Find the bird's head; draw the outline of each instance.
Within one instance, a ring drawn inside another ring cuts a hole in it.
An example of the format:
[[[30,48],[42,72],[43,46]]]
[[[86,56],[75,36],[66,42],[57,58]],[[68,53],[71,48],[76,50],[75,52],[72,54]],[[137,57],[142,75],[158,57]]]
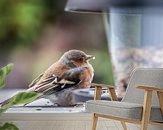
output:
[[[61,58],[60,60],[67,62],[70,62],[77,66],[79,66],[83,64],[87,63],[91,60],[96,58],[95,57],[91,55],[88,55],[82,51],[78,50],[70,50],[66,52],[65,52]]]

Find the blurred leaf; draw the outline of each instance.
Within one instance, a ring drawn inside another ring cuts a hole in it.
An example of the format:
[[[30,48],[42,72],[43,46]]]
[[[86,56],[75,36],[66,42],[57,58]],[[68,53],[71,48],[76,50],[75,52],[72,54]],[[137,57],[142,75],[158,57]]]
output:
[[[94,82],[100,83],[111,84],[109,85],[114,85],[113,75],[112,68],[111,58],[109,56],[107,50],[102,50],[104,51],[93,51],[88,53],[90,53],[96,57],[96,59],[90,63],[93,65],[95,72],[94,80],[95,80]]]
[[[24,104],[29,103],[35,100],[40,96],[41,96],[41,94],[34,92],[19,92],[19,93],[15,95],[12,99],[12,104],[15,105]]]
[[[35,100],[40,96],[42,95],[40,93],[32,92],[20,92],[18,93],[14,96],[11,98],[10,102],[6,104],[0,108],[0,113],[3,113],[4,112],[11,107],[15,105],[26,104],[31,102]]]
[[[8,102],[10,103],[4,105],[4,106],[0,108],[0,114],[3,113],[12,106],[13,106],[12,102]]]
[[[0,126],[0,130],[19,130],[18,126],[17,128],[13,123],[6,123],[2,126]]]
[[[4,87],[5,85],[5,80],[7,76],[11,71],[12,70],[14,65],[12,64],[8,64],[8,65],[0,69],[0,88]]]
[[[45,22],[47,14],[46,13],[48,8],[46,3],[48,3],[46,1],[42,0],[26,0],[16,1],[16,2],[12,0],[0,0],[0,29],[1,27],[0,36],[0,43],[4,43],[5,44],[0,44],[0,48],[4,50],[5,49],[8,53],[12,49],[18,46],[22,47],[27,46],[25,47],[30,47],[33,43],[37,43],[33,41],[35,41],[41,33],[41,29],[42,30],[44,26],[41,25],[45,24]]]

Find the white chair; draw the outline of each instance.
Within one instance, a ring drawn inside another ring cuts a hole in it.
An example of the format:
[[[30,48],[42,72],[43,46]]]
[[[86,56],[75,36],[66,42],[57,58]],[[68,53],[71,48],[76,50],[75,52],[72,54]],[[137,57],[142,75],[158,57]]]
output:
[[[123,98],[121,102],[117,101],[117,97],[116,96],[114,87],[108,85],[107,87],[108,87],[112,100],[113,101],[108,101],[100,100],[101,96],[101,92],[102,88],[105,85],[96,84],[92,84],[93,87],[94,85],[96,90],[95,93],[95,100],[91,100],[86,102],[86,108],[88,111],[93,113],[93,119],[92,130],[96,130],[97,120],[98,122],[98,117],[108,118],[111,119],[120,121],[124,129],[125,130],[127,130],[126,124],[124,123],[128,123],[141,124],[141,130],[147,130],[148,126],[148,124],[157,125],[159,125],[162,129],[163,123],[163,68],[138,68],[133,71],[133,72],[131,76],[130,82],[129,82],[125,97]]]

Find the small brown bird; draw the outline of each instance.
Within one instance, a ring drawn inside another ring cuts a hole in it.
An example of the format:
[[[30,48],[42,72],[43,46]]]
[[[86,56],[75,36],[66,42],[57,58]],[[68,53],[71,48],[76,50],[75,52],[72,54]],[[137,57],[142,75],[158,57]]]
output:
[[[88,55],[82,51],[78,50],[70,50],[66,52],[65,52],[61,58],[56,62],[49,67],[45,72],[37,77],[29,86],[30,87],[27,91],[29,92],[34,91],[40,93],[44,93],[43,98],[47,98],[51,100],[54,103],[59,105],[60,106],[69,106],[74,105],[74,102],[72,96],[72,91],[75,89],[84,88],[88,88],[93,79],[94,74],[94,70],[92,66],[89,62],[90,60],[95,58],[94,56],[90,55]]]

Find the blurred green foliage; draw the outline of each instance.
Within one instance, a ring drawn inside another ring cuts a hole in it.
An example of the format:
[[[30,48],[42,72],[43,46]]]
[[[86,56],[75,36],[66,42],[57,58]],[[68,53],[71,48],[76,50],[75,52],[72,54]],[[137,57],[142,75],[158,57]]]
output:
[[[2,126],[0,126],[0,130],[20,130],[14,125],[16,124],[10,123],[6,123]]]
[[[26,104],[27,104],[35,100],[40,96],[41,96],[41,94],[34,92],[20,92],[18,93],[10,99],[10,101],[6,104],[0,108],[0,113],[4,112],[9,108],[15,105]]]
[[[24,104],[29,103],[35,100],[40,96],[42,95],[41,93],[31,92],[20,92],[18,93],[10,99],[9,98],[9,102],[8,102],[0,108],[0,113],[3,113],[4,112],[9,108],[15,105]],[[11,71],[13,67],[13,64],[9,64],[4,67],[0,69],[0,88],[5,85],[5,80],[8,75]]]
[[[43,28],[43,24],[48,20],[52,20],[56,13],[56,6],[55,6],[57,2],[54,0],[5,0],[1,0],[0,3],[0,30],[0,46],[1,50],[2,48],[6,50],[12,49],[13,47],[20,46],[30,47],[31,44],[35,43],[36,38],[40,35],[41,31]]]
[[[114,85],[113,75],[112,68],[111,59],[107,51],[108,50],[105,50],[101,51],[94,51],[90,54],[93,54],[96,58],[95,60],[90,63],[93,65],[95,71],[95,75],[94,80],[99,83],[103,83],[107,84]],[[99,75],[96,75],[97,74]]]
[[[25,104],[29,103],[35,100],[40,96],[41,96],[41,94],[34,92],[20,92],[18,93],[10,99],[8,103],[4,105],[0,108],[0,114],[4,112],[11,107],[15,105],[24,104]],[[5,85],[5,82],[4,82],[7,76],[11,71],[13,67],[13,64],[8,64],[8,65],[0,69],[0,88]],[[19,130],[14,124],[10,123],[6,123],[2,126],[0,126],[0,130]]]
[[[5,45],[1,43],[11,43],[9,44],[8,44],[7,48],[15,46],[17,44],[24,44],[24,45],[31,42],[30,40],[33,39],[38,32],[39,31],[39,27],[41,24],[41,18],[43,11],[42,0],[37,0],[34,2],[30,0],[1,0],[0,3],[0,16],[1,14],[0,23],[0,27],[1,29],[0,34],[0,38],[1,46],[4,47],[5,47]]]
[[[41,96],[41,94],[34,92],[20,92],[18,93],[9,100],[9,102],[0,108],[0,113],[3,113],[4,112],[9,108],[15,105],[24,104],[29,103],[35,100],[40,96]],[[11,63],[0,69],[0,88],[4,87],[5,85],[5,80],[7,76],[11,71],[13,68],[13,64]]]
[[[42,95],[43,94],[41,94],[34,92],[20,92],[16,94],[12,99],[12,103],[13,105],[26,104],[31,102],[35,100]]]
[[[5,85],[5,80],[7,76],[11,71],[13,68],[13,64],[9,64],[4,67],[0,69],[0,88],[4,87]]]

